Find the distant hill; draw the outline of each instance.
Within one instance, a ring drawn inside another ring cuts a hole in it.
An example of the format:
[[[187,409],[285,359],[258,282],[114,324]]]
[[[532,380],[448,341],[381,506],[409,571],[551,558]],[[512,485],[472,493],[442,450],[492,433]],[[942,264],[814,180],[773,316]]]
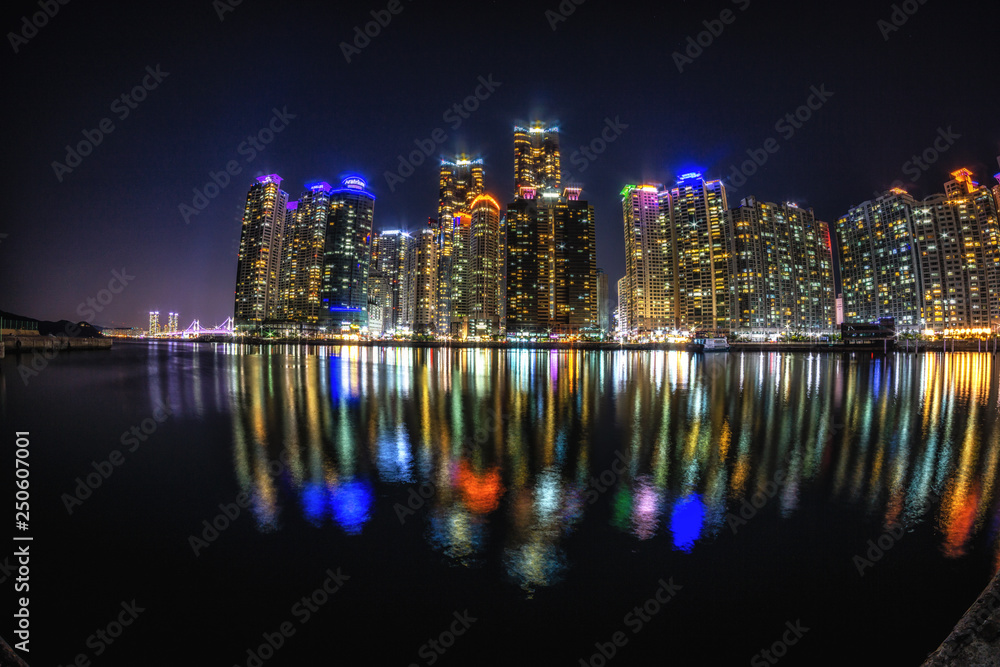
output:
[[[27,321],[37,323],[39,335],[70,336],[72,331],[69,327],[75,324],[77,329],[72,337],[87,338],[99,338],[104,337],[98,329],[87,322],[72,322],[67,320],[51,321],[45,321],[7,312],[0,310],[0,317],[7,319]]]

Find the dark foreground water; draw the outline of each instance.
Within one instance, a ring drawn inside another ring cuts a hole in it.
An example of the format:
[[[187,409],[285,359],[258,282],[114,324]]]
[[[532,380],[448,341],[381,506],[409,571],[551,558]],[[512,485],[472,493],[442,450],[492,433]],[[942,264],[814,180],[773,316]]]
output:
[[[1000,566],[1000,504],[997,493],[1000,432],[997,360],[984,353],[863,358],[841,355],[340,348],[248,348],[177,344],[119,345],[110,353],[62,353],[36,375],[24,374],[13,357],[0,363],[5,470],[12,470],[14,430],[31,432],[31,665],[70,665],[81,654],[94,665],[551,665],[774,664],[917,664],[939,644]],[[5,604],[0,634],[12,643],[13,577],[0,582]]]

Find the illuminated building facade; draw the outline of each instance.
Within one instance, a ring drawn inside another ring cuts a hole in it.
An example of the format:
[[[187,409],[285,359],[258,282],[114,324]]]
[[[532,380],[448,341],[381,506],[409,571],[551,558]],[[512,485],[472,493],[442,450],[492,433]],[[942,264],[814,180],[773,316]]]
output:
[[[454,161],[442,160],[440,169],[438,219],[443,220],[449,219],[457,213],[470,211],[472,203],[477,197],[485,192],[484,181],[485,176],[483,160],[478,158],[474,160],[463,154],[456,157]]]
[[[673,245],[676,322],[679,329],[691,331],[701,330],[712,331],[727,330],[729,326],[728,302],[729,298],[729,262],[726,217],[727,201],[725,188],[721,180],[704,181],[699,173],[689,173],[681,176],[675,187],[670,191],[671,223],[670,227],[671,245]]]
[[[932,195],[913,207],[915,238],[918,250],[922,289],[924,328],[940,331],[951,329],[988,329],[1000,325],[1000,228],[995,197],[990,190],[972,180],[972,171],[961,169],[952,173],[953,179],[945,184],[945,194]]]
[[[624,337],[627,332],[627,316],[629,305],[628,277],[624,276],[617,281],[617,292],[618,300],[616,312],[616,321],[617,319],[616,334],[619,337]]]
[[[628,185],[621,191],[624,231],[626,267],[625,292],[628,296],[624,301],[622,327],[630,338],[641,338],[676,327],[676,304],[671,214],[670,207],[670,194],[657,185]]]
[[[403,292],[406,296],[407,304],[403,315],[405,328],[419,335],[433,335],[437,333],[438,280],[439,252],[437,232],[430,228],[425,228],[415,235],[409,245],[406,256]]]
[[[526,190],[540,191],[545,188],[559,190],[561,186],[559,135],[559,127],[548,127],[537,120],[528,127],[514,127],[515,187],[515,198],[531,198]]]
[[[167,331],[172,332],[177,332],[179,329],[179,314],[171,311],[168,315],[168,324]]]
[[[844,306],[844,318],[846,322],[874,322],[884,317],[894,317],[897,330],[921,328],[923,293],[922,280],[914,234],[913,208],[917,204],[911,195],[901,189],[895,188],[874,199],[855,206],[836,223],[840,244],[840,256]]]
[[[598,325],[602,339],[609,337],[612,333],[611,324],[611,307],[608,276],[603,269],[597,268],[597,291]]]
[[[440,168],[438,218],[429,225],[437,231],[438,255],[438,275],[437,334],[442,335],[460,335],[464,331],[468,315],[464,310],[467,299],[465,288],[468,241],[468,213],[474,200],[484,192],[485,171],[482,159],[471,159],[466,155],[457,155],[454,161],[442,160]],[[458,214],[465,214],[467,218],[461,219]]]
[[[325,234],[323,276],[321,295],[321,322],[335,331],[346,328],[364,330],[368,328],[368,289],[375,196],[366,190],[367,184],[361,177],[352,176],[342,180],[342,187],[330,192],[329,209]]]
[[[406,267],[406,258],[411,239],[408,233],[397,230],[385,230],[373,237],[371,265],[369,277],[369,330],[372,335],[391,335],[404,328],[405,323],[406,297],[404,290],[404,282]]]
[[[753,337],[800,331],[807,332],[833,331],[835,315],[835,303],[832,258],[832,246],[828,224],[815,219],[812,209],[804,209],[790,203],[778,204],[760,202],[755,197],[747,197],[728,213],[730,252],[730,305],[731,329]]]
[[[236,283],[234,318],[237,325],[259,324],[279,317],[280,301],[279,279],[281,267],[281,252],[288,195],[280,189],[281,177],[275,174],[258,177],[248,192],[243,216]]]
[[[542,334],[563,336],[598,335],[597,297],[596,238],[593,207],[579,198],[580,188],[566,188],[562,194],[552,190],[541,190],[536,198],[519,198],[508,205],[506,214],[507,244],[506,329],[508,335],[538,336]],[[522,193],[532,195],[536,192],[528,189]]]
[[[282,252],[281,289],[282,303],[284,308],[281,319],[288,321],[316,324],[320,321],[324,254],[332,188],[326,181],[308,185],[298,201],[289,202],[286,207],[285,233]]]
[[[458,211],[452,215],[450,271],[450,281],[451,293],[447,305],[450,309],[449,315],[450,319],[448,333],[457,338],[463,338],[467,335],[471,292],[470,254],[472,229],[472,217],[468,212]],[[439,308],[445,307],[439,299]]]
[[[159,311],[150,311],[149,316],[149,322],[148,335],[154,336],[160,333],[159,316]]]
[[[503,249],[500,206],[493,197],[484,194],[477,197],[471,204],[468,239],[463,241],[466,245],[462,253],[464,262],[463,279],[465,283],[463,311],[467,318],[466,335],[479,338],[497,336],[501,334],[502,301]]]

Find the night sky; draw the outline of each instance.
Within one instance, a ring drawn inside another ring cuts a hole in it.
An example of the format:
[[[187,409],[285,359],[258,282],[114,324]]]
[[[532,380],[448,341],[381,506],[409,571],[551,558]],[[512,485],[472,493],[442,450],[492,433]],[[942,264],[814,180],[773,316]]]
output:
[[[278,173],[293,200],[307,182],[360,174],[376,195],[375,227],[417,229],[436,213],[438,157],[464,151],[485,158],[488,191],[504,203],[513,192],[512,125],[542,118],[561,128],[563,166],[596,209],[599,264],[613,283],[625,272],[619,192],[627,182],[672,182],[681,173],[700,170],[708,178],[724,178],[772,137],[779,148],[730,198],[731,206],[750,193],[765,201],[794,201],[832,223],[849,208],[901,179],[918,198],[941,190],[949,171],[968,165],[981,182],[992,182],[1000,149],[999,2],[909,2],[894,31],[892,2],[779,4],[760,0],[651,3],[643,6],[588,0],[552,27],[560,3],[400,1],[401,10],[348,63],[341,47],[390,3],[268,3],[246,0],[218,16],[224,2],[93,3],[71,0],[28,40],[5,38],[5,209],[0,231],[0,309],[44,319],[80,318],[79,305],[108,286],[114,269],[135,277],[93,320],[95,324],[146,326],[149,310],[180,311],[183,327],[194,318],[211,325],[231,316],[241,216],[248,186],[259,173]],[[437,131],[448,138],[393,192],[384,175]],[[186,224],[178,206],[195,206],[195,192],[235,159],[241,171]],[[452,109],[490,77],[499,84],[457,128]],[[66,146],[84,141],[84,130],[102,141],[70,171],[56,174],[52,162],[66,163]],[[807,102],[813,88],[833,93],[797,128],[775,123]],[[609,119],[625,126],[592,162],[573,152],[600,136]],[[705,21],[722,32],[680,69],[673,56],[706,29]],[[19,2],[6,9],[4,33],[23,31],[22,17],[40,12],[37,2]],[[942,137],[943,154],[924,171],[906,163]],[[242,143],[272,123],[282,130],[259,152]],[[134,109],[119,99],[145,80],[149,88]],[[274,109],[295,117],[274,122]]]

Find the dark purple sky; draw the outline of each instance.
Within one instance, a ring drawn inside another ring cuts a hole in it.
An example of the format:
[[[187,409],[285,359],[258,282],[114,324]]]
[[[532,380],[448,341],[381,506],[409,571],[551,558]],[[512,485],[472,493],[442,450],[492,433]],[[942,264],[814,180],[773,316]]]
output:
[[[829,222],[897,179],[916,183],[910,190],[920,197],[939,190],[949,171],[968,165],[982,182],[992,181],[1000,151],[1000,88],[997,68],[1000,2],[927,2],[890,33],[892,3],[664,2],[654,10],[589,0],[553,28],[545,10],[558,10],[559,2],[401,2],[402,9],[348,64],[339,45],[389,3],[268,3],[244,0],[220,20],[214,3],[67,3],[26,41],[6,39],[4,61],[6,131],[5,210],[0,226],[0,309],[46,319],[75,319],[121,268],[133,279],[93,319],[94,323],[146,326],[148,310],[179,311],[184,327],[196,316],[206,325],[231,315],[241,213],[247,189],[257,173],[279,173],[293,199],[307,182],[361,174],[376,194],[376,228],[418,228],[436,211],[437,157],[464,150],[485,157],[488,189],[502,202],[512,196],[512,124],[542,118],[560,125],[564,168],[583,184],[598,217],[598,260],[613,282],[625,272],[619,192],[624,184],[643,181],[671,183],[678,174],[696,170],[720,179],[772,137],[779,148],[731,198],[733,204],[748,193],[769,201],[795,200]],[[448,138],[392,192],[384,174],[439,128]],[[233,159],[240,172],[187,224],[178,209]],[[77,145],[107,117],[114,127],[74,169],[57,177],[51,163],[66,161],[66,144]],[[476,91],[479,76],[501,84],[456,129],[444,112]],[[628,126],[582,172],[572,153],[600,136],[609,118]],[[728,9],[720,34],[680,71],[672,57]],[[270,123],[275,108],[295,115],[256,156],[240,144]],[[833,93],[797,128],[775,123],[807,102],[813,86]],[[905,164],[952,128],[941,157],[924,170]],[[3,32],[22,32],[22,17],[41,11],[36,1],[7,7]],[[117,100],[145,80],[150,89],[133,110]],[[157,82],[146,70],[158,67],[168,74]]]

